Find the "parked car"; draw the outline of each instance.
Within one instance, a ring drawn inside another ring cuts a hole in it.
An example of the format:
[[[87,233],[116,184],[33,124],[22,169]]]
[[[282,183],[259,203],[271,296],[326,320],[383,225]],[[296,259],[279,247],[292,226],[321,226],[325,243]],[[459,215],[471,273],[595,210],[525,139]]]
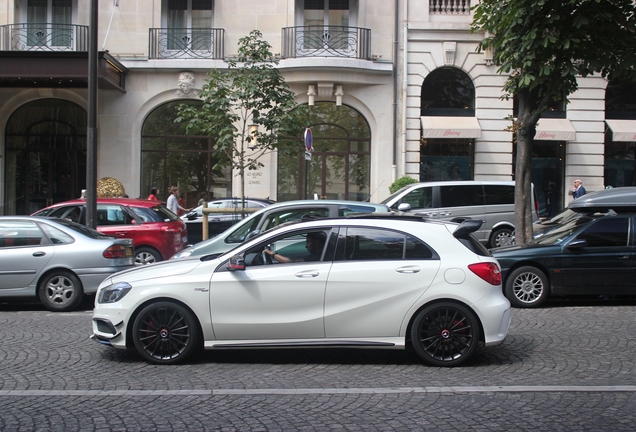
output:
[[[213,254],[219,254],[224,253],[242,243],[248,238],[287,222],[298,220],[302,218],[321,217],[341,217],[353,213],[388,212],[389,208],[385,205],[353,201],[329,200],[297,200],[273,204],[258,211],[217,236],[188,247],[171,258],[176,259]]]
[[[482,220],[484,225],[474,234],[479,240],[490,247],[497,247],[514,243],[515,218],[514,211],[514,196],[515,182],[511,181],[441,181],[416,183],[403,187],[382,202],[387,205],[393,210],[407,210],[423,214],[432,219],[449,220],[467,218]],[[538,221],[538,206],[533,187],[532,200],[532,221]]]
[[[617,212],[636,212],[636,187],[621,187],[612,189],[606,189],[599,191],[589,193],[573,201],[562,211],[549,220],[535,222],[533,225],[533,233],[535,239],[565,223],[583,216],[599,212],[605,212],[611,209]]]
[[[132,238],[135,249],[134,265],[144,265],[168,259],[176,253],[182,250],[187,243],[187,234],[185,224],[161,202],[126,198],[97,198],[96,229],[102,233],[120,238]],[[37,211],[32,215],[62,218],[85,224],[86,212],[86,201],[81,199],[59,203]]]
[[[504,292],[514,307],[539,307],[551,296],[584,295],[636,295],[636,278],[634,278],[634,269],[636,265],[636,242],[634,238],[634,231],[636,224],[634,213],[617,213],[611,210],[604,213],[584,214],[577,218],[569,220],[538,238],[532,243],[492,249],[493,256],[501,263]]]
[[[223,232],[258,209],[266,207],[274,203],[274,201],[263,199],[258,199],[246,198],[243,206],[240,198],[222,198],[216,199],[207,203],[208,208],[221,209],[227,210],[227,212],[221,213],[212,213],[208,214],[208,238],[211,238]],[[203,217],[202,206],[198,206],[181,217],[187,227],[188,238],[189,244],[194,244],[202,241],[202,223]],[[242,213],[243,208],[251,210],[249,212]]]
[[[502,295],[499,265],[484,246],[471,235],[482,223],[472,220],[457,224],[391,214],[350,218],[323,219],[280,226],[246,242],[220,257],[171,261],[114,275],[102,284],[98,290],[93,317],[93,339],[120,349],[133,348],[147,361],[158,364],[172,364],[186,360],[196,349],[261,348],[311,348],[330,347],[403,349],[411,345],[424,362],[437,366],[454,366],[466,363],[481,340],[487,346],[501,344],[507,333],[511,318],[509,301]],[[325,245],[309,247],[321,236]],[[305,255],[290,259],[307,245]],[[280,254],[286,255],[291,262],[283,264]]]
[[[86,294],[96,293],[99,284],[110,274],[133,267],[133,245],[131,239],[116,239],[85,226],[62,219],[21,216],[1,216],[0,221],[0,297],[38,297],[44,306],[51,311],[69,311],[77,308]]]

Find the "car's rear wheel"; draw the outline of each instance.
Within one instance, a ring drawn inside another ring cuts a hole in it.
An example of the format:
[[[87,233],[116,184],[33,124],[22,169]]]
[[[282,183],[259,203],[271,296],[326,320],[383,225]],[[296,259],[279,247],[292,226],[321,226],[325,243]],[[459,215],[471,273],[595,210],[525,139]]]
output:
[[[134,321],[132,332],[132,337],[135,348],[144,359],[156,364],[175,364],[186,360],[196,350],[199,343],[199,333],[196,319],[188,309],[176,303],[168,301],[163,301],[148,305],[139,313]]]
[[[444,302],[431,305],[418,312],[411,329],[411,338],[414,349],[424,362],[437,366],[456,366],[469,359],[478,345],[480,334],[479,322],[473,312],[466,307],[456,303]]]
[[[150,264],[157,262],[162,261],[160,254],[155,250],[147,247],[142,247],[135,250],[135,257],[134,262],[135,266],[140,266]]]
[[[73,273],[63,270],[57,270],[47,275],[41,281],[38,290],[38,296],[43,305],[48,309],[55,312],[61,312],[70,311],[76,309],[82,301],[84,294],[82,284],[78,277]]]
[[[549,296],[550,290],[548,280],[543,271],[531,266],[523,266],[512,271],[506,280],[504,291],[505,295],[513,306],[522,308],[537,307],[543,304]]]
[[[505,227],[503,228],[499,228],[493,231],[491,238],[491,248],[493,248],[511,245],[515,243],[514,235],[514,231],[510,228]]]

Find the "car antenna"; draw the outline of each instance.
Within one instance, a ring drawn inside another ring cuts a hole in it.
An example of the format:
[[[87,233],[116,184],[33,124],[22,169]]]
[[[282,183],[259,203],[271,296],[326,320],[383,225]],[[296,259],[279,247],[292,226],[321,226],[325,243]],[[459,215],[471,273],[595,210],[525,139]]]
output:
[[[370,202],[371,197],[376,193],[379,188],[384,182],[384,180],[382,180],[382,181],[370,195],[369,198],[366,199],[365,202]]]

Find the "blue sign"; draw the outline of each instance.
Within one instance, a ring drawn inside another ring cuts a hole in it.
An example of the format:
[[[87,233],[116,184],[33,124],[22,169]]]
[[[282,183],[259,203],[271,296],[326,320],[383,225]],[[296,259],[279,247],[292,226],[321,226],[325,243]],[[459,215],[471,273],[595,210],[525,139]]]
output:
[[[308,152],[313,151],[313,136],[310,128],[306,128],[304,135],[304,141],[306,149]]]

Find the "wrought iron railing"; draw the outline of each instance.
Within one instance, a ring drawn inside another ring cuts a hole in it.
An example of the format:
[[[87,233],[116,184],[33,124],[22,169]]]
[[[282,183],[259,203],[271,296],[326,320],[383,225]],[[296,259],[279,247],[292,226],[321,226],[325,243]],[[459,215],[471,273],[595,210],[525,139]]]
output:
[[[429,0],[429,13],[432,14],[465,15],[470,15],[471,0]]]
[[[343,57],[363,59],[371,59],[371,29],[337,26],[306,26],[302,27],[291,27],[283,28],[281,58],[307,57]]]
[[[89,35],[88,26],[69,24],[37,23],[19,23],[17,24],[0,25],[0,49],[3,51],[88,51],[88,39]]]
[[[224,58],[224,29],[206,28],[151,28],[149,42],[149,59],[181,58],[184,59],[191,58],[221,59]]]

